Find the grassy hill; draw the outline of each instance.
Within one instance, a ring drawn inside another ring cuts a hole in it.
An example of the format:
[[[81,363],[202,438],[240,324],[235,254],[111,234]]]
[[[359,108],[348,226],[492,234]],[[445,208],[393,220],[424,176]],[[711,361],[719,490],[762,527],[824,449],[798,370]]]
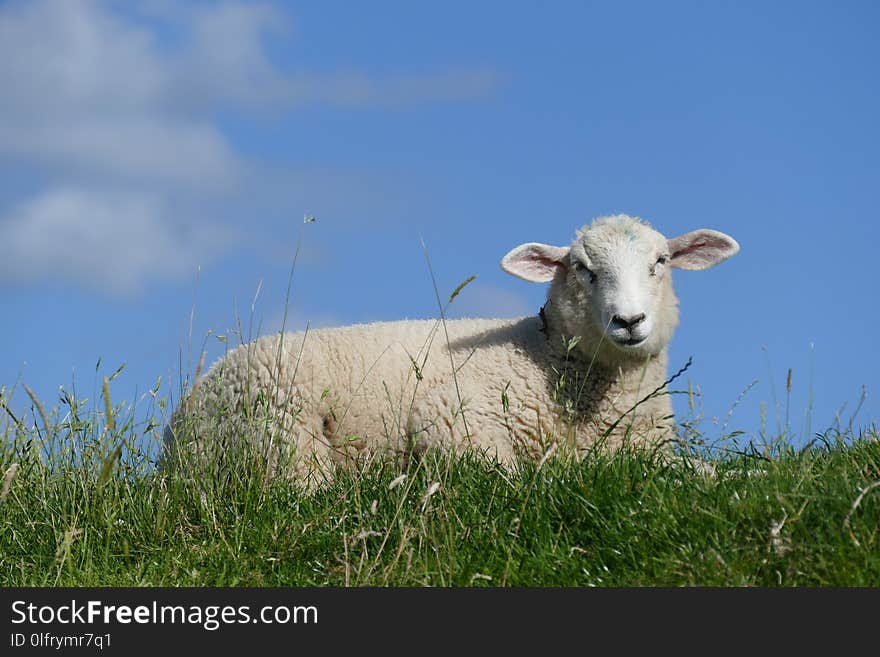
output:
[[[154,463],[160,423],[125,421],[112,410],[87,412],[74,400],[49,413],[35,400],[33,418],[25,422],[3,403],[0,425],[0,586],[100,585],[105,586],[344,586],[348,585],[529,586],[648,586],[661,585],[780,586],[880,586],[880,442],[875,428],[854,436],[830,432],[800,451],[780,441],[771,448],[723,451],[712,457],[717,475],[709,478],[684,462],[672,463],[639,452],[593,453],[577,462],[558,456],[507,471],[477,456],[425,458],[404,473],[379,462],[356,474],[344,474],[328,486],[310,492],[281,481],[266,482],[259,472],[191,479],[158,473]]]

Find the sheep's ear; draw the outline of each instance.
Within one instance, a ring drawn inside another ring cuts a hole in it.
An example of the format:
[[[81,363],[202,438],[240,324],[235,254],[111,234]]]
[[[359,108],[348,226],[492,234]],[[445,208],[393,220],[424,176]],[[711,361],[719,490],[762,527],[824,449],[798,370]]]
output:
[[[708,229],[698,229],[667,241],[670,255],[670,265],[679,269],[692,270],[702,270],[712,267],[733,256],[738,252],[740,247],[736,240],[722,232]]]
[[[557,274],[568,267],[569,247],[560,247],[537,243],[527,243],[519,246],[510,251],[501,261],[501,266],[504,271],[527,281],[540,283],[552,281]]]

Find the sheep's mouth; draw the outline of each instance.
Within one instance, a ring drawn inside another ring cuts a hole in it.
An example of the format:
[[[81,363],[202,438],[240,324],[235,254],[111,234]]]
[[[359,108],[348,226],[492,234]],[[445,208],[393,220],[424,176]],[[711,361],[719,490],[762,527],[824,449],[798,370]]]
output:
[[[639,337],[619,338],[611,336],[614,342],[620,346],[629,347],[635,347],[640,345],[644,343],[647,339],[647,337]]]

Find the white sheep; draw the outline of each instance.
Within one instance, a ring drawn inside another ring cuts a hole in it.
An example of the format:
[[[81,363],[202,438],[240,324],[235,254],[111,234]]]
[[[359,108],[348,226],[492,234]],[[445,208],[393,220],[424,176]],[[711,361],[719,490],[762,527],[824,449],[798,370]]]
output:
[[[477,449],[507,465],[521,455],[541,455],[557,442],[582,450],[602,441],[612,447],[628,442],[640,446],[660,445],[673,437],[673,414],[668,394],[651,395],[667,378],[667,345],[678,322],[678,302],[668,268],[704,270],[736,254],[740,247],[732,237],[705,228],[669,240],[637,218],[618,215],[600,218],[579,230],[570,246],[560,247],[528,242],[512,250],[501,260],[502,269],[529,282],[551,283],[541,315],[516,319],[475,319],[384,322],[268,336],[235,348],[213,365],[177,411],[167,434],[171,455],[197,454],[207,459],[237,458],[237,447],[250,446],[269,458],[270,472],[312,482],[331,476],[335,468],[383,455],[405,459],[434,445],[457,451]]]

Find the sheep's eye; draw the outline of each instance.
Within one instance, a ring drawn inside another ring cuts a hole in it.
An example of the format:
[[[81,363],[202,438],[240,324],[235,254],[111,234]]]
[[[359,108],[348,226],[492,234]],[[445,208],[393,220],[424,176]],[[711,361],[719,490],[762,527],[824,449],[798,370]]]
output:
[[[589,276],[591,284],[596,281],[596,277],[595,273],[591,270],[581,261],[578,260],[574,262],[574,266],[575,270],[581,272],[586,272]]]
[[[656,276],[658,266],[664,265],[668,260],[668,256],[664,255],[660,255],[657,260],[650,270],[650,276]]]

